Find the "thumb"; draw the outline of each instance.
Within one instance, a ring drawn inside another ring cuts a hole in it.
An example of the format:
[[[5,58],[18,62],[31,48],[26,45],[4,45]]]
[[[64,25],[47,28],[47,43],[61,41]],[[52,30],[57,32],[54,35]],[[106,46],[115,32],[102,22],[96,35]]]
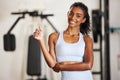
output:
[[[38,29],[41,31],[41,29],[39,25]]]

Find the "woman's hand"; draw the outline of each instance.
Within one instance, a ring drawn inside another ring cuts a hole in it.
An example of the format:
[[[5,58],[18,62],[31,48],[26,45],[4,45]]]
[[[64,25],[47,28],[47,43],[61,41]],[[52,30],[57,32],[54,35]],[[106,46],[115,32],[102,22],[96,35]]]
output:
[[[57,64],[52,68],[55,72],[59,72],[60,70],[60,64],[59,63],[55,63]]]
[[[36,29],[34,33],[34,38],[38,40],[44,39],[43,38],[43,32],[40,28],[40,27]]]

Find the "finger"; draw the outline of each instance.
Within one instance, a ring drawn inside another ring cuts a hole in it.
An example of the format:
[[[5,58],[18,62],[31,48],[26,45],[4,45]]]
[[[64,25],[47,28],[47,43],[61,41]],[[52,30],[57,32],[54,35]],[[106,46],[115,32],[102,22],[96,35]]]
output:
[[[35,32],[38,32],[40,30],[36,29]]]
[[[41,30],[40,26],[39,25],[38,29]]]
[[[38,28],[40,32],[41,30],[40,25]]]
[[[59,72],[59,70],[54,70],[55,72]]]
[[[34,32],[34,37],[37,37],[38,35],[38,33],[36,32]]]
[[[34,31],[37,32],[39,34],[41,32],[39,31],[41,30],[37,29]]]
[[[35,39],[36,36],[36,32],[35,31],[33,35]]]

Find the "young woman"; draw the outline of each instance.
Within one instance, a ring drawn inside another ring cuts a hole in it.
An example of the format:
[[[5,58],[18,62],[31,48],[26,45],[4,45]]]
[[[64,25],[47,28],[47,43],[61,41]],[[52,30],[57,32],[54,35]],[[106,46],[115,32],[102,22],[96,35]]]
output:
[[[54,32],[50,34],[48,42],[49,46],[49,52],[47,49],[44,43],[44,39],[43,38],[44,34],[43,34],[41,29],[40,28],[35,30],[34,34],[35,40],[36,38],[39,42],[41,48],[43,52],[44,57],[49,67],[51,67],[54,71],[58,72],[61,71],[62,75],[61,80],[93,80],[92,77],[91,71],[93,64],[93,58],[94,60],[93,53],[93,42],[89,35],[88,34],[90,30],[90,25],[89,18],[88,9],[86,5],[80,2],[75,2],[70,6],[70,10],[69,10],[67,15],[68,17],[68,25],[67,29],[62,32],[56,33],[58,32]]]

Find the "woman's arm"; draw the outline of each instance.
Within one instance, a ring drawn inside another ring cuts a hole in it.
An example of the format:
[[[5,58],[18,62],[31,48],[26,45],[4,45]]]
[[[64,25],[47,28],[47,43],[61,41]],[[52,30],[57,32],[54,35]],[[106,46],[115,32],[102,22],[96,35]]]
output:
[[[41,49],[43,53],[43,55],[49,67],[51,67],[51,68],[55,66],[56,62],[56,60],[54,50],[54,34],[51,34],[49,37],[49,42],[48,40],[49,44],[49,50],[51,51],[48,51],[45,45],[45,43],[43,37],[43,33],[41,29],[36,29],[36,32],[35,30],[34,35],[35,39],[37,39],[40,45]]]
[[[88,70],[92,69],[93,63],[93,58],[94,60],[93,53],[93,42],[91,38],[87,35],[85,35],[84,38],[85,44],[85,48],[84,61],[82,62],[65,62],[57,63],[53,69],[55,70],[53,71],[73,71],[84,70]]]

